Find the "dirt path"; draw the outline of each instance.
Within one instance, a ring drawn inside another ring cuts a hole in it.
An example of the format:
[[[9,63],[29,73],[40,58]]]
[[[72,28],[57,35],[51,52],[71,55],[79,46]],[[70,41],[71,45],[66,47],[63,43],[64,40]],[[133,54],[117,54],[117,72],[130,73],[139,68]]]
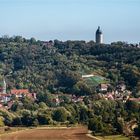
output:
[[[57,129],[53,128],[53,129],[44,128],[40,128],[28,130],[16,132],[15,133],[7,134],[0,136],[0,140],[96,140],[92,138],[91,138],[86,135],[88,131],[87,128],[83,127],[78,127],[74,128],[62,128],[58,129],[57,127]]]

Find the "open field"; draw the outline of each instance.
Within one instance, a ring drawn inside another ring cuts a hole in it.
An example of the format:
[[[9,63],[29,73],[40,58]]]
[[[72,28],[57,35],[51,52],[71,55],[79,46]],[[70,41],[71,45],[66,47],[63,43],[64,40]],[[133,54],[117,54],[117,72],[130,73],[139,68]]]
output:
[[[83,127],[66,128],[50,128],[44,127],[40,127],[38,128],[25,130],[11,133],[2,135],[0,136],[0,140],[96,140],[92,138],[91,138],[86,135],[88,132],[87,128]]]
[[[113,136],[108,136],[102,137],[98,136],[97,138],[101,139],[102,140],[131,140],[129,138],[121,135],[111,135]]]

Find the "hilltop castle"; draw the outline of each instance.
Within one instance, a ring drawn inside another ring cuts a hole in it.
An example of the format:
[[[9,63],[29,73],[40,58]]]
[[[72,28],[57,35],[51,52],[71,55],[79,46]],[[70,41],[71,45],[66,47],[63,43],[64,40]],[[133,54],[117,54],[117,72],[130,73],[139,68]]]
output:
[[[100,28],[100,26],[98,26],[98,28],[96,32],[95,39],[97,44],[102,44],[103,42],[103,34]]]

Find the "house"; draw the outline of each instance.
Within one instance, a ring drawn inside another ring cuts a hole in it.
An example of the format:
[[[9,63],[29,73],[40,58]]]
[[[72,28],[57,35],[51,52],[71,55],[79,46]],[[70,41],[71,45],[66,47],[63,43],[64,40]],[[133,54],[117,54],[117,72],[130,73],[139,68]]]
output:
[[[75,103],[78,102],[82,102],[85,96],[78,96],[80,97],[73,95],[71,99],[71,101]]]
[[[37,96],[36,98],[36,93],[30,93],[25,96],[29,97],[31,99],[36,100]]]
[[[36,93],[30,93],[28,89],[14,89],[12,90],[11,91],[11,95],[13,95],[17,98],[29,97],[31,99],[36,100]]]
[[[140,103],[140,98],[130,98],[127,100],[136,102]]]
[[[52,102],[56,104],[54,105],[59,105],[60,103],[60,102],[59,98],[55,98],[51,100],[53,101]]]
[[[117,90],[121,92],[125,91],[126,89],[126,85],[124,84],[120,84],[117,86]]]
[[[11,91],[11,95],[13,95],[17,98],[21,98],[27,96],[29,93],[28,89],[12,89]]]
[[[106,92],[108,88],[108,84],[100,84],[99,87],[98,87],[100,92]]]
[[[114,98],[112,94],[110,92],[109,94],[108,92],[107,97],[109,100],[114,100]]]
[[[0,93],[0,102],[2,103],[6,103],[10,101],[11,99],[11,95],[10,94],[6,94]]]
[[[0,109],[3,108],[3,104],[0,103]]]
[[[4,106],[8,109],[10,109],[14,103],[14,101],[10,101],[7,103],[7,106]]]

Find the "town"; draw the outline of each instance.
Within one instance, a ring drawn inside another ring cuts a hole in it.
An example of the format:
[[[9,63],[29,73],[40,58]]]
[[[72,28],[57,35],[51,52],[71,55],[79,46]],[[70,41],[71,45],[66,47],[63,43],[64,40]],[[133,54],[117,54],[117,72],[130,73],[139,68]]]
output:
[[[60,93],[62,94],[55,92],[57,93],[53,93],[52,104],[53,102],[54,106],[58,106],[62,103],[65,102],[64,97],[68,99],[66,100],[70,100],[68,101],[73,103],[82,102],[83,102],[86,97],[89,101],[89,104],[92,98],[92,100],[99,99],[97,100],[101,99],[108,100],[121,101],[125,103],[128,100],[138,102],[140,102],[140,98],[136,98],[132,97],[132,92],[128,90],[127,89],[125,84],[123,83],[125,82],[120,82],[119,85],[118,83],[114,89],[111,89],[111,84],[107,83],[101,83],[96,86],[96,90],[97,94],[95,99],[94,94],[93,95],[89,95],[77,96],[73,94],[68,94]],[[3,79],[3,83],[0,85],[4,85],[0,87],[0,108],[10,109],[13,104],[16,100],[20,101],[24,98],[28,98],[33,101],[37,101],[37,93],[30,93],[28,89],[11,89],[9,93],[7,93],[6,83],[5,79]],[[93,77],[97,77],[96,75],[90,74],[88,75],[82,75],[81,79],[85,79]],[[100,77],[99,75],[98,77]]]

